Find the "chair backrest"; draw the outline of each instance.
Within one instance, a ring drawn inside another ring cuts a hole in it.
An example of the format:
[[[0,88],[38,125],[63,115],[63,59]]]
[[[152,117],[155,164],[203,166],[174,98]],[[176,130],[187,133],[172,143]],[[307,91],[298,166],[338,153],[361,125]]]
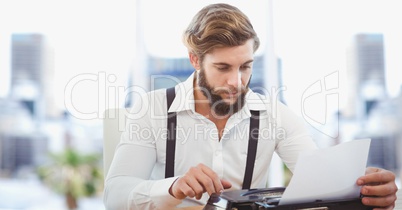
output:
[[[104,112],[103,127],[103,159],[104,175],[106,178],[111,163],[115,152],[116,147],[120,141],[120,137],[125,128],[126,120],[126,114],[128,113],[127,109],[123,108],[118,108],[114,109],[108,109]]]

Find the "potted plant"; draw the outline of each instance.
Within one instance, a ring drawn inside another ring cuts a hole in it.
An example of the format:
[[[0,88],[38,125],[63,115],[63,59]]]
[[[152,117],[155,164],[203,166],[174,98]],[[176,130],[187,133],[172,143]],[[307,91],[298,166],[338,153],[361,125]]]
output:
[[[95,154],[80,154],[78,151],[68,147],[66,150],[58,154],[50,154],[50,163],[38,168],[38,173],[41,180],[48,186],[57,192],[64,195],[68,209],[72,210],[78,208],[78,200],[80,197],[93,196],[103,188],[103,178],[102,171],[99,166],[101,158],[101,155]]]

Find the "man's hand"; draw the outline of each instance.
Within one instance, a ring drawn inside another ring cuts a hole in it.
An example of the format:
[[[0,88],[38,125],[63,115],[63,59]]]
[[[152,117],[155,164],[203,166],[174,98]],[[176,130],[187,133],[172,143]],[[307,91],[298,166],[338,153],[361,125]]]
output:
[[[366,170],[366,174],[357,180],[357,184],[362,187],[361,192],[364,196],[362,200],[364,205],[380,207],[373,210],[387,209],[391,210],[394,208],[395,204],[396,197],[397,187],[395,183],[395,175],[390,171],[379,168],[368,167]]]
[[[193,198],[200,199],[203,193],[207,191],[210,196],[213,193],[219,193],[226,189],[231,188],[231,183],[225,180],[221,180],[215,172],[208,167],[203,164],[199,164],[195,167],[190,168],[188,172],[181,177],[176,180],[169,189],[169,193],[173,196],[178,199],[183,199],[187,197],[187,196]]]

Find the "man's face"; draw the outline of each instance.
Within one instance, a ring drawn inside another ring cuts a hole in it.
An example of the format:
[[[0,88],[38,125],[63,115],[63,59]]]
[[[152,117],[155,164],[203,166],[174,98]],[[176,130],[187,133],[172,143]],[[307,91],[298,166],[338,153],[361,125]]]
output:
[[[205,55],[203,62],[202,62],[198,80],[198,85],[202,92],[207,97],[211,107],[217,115],[222,116],[235,113],[241,109],[244,105],[245,97],[248,87],[248,83],[250,79],[252,71],[253,53],[253,41],[249,40],[243,45],[234,47],[218,48],[211,53]]]

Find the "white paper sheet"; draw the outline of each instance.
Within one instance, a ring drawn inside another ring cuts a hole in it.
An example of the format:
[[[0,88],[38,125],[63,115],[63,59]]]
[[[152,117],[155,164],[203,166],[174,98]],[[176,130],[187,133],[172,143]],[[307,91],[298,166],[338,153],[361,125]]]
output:
[[[317,200],[330,200],[350,198],[358,198],[360,195],[360,187],[356,185],[357,179],[365,174],[370,143],[371,139],[364,139],[360,140],[354,140],[336,145],[332,147],[309,151],[300,154],[292,178],[281,199],[279,205],[307,202],[313,202]]]

